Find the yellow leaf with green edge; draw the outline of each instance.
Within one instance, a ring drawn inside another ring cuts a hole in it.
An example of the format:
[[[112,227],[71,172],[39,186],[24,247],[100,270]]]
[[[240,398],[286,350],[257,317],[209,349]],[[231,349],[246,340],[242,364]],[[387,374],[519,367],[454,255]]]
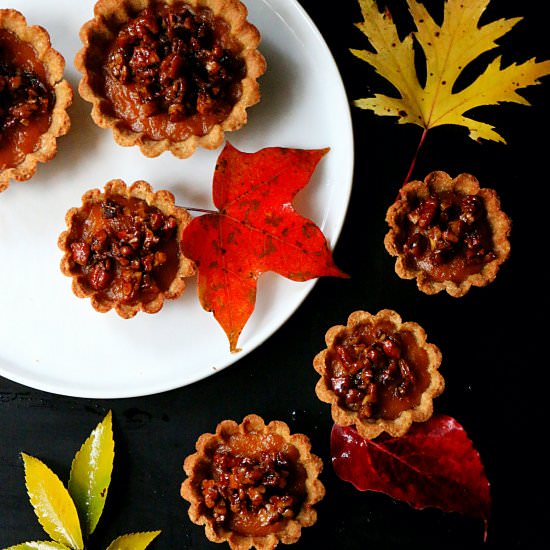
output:
[[[355,101],[356,106],[374,111],[378,115],[397,116],[399,123],[413,123],[427,129],[446,124],[460,125],[468,128],[470,137],[477,140],[482,139],[505,142],[492,126],[467,117],[463,114],[476,107],[507,102],[529,105],[528,101],[515,91],[539,83],[539,78],[550,74],[550,60],[538,62],[533,58],[519,65],[513,64],[501,69],[501,57],[495,58],[469,86],[453,93],[453,87],[459,76],[468,65],[483,53],[497,47],[496,40],[506,34],[522,18],[501,19],[479,27],[479,20],[490,0],[449,0],[445,2],[443,22],[438,26],[425,7],[415,0],[407,0],[417,31],[401,40],[389,12],[380,13],[375,0],[358,0],[364,20],[356,26],[366,35],[375,51],[351,49],[352,53],[375,68],[378,73],[394,85],[401,97],[397,98],[381,94]],[[421,46],[426,57],[426,82],[423,88],[419,81],[416,70],[413,35]]]
[[[43,463],[38,459],[22,453],[25,471],[25,481],[29,498],[40,523],[48,535],[55,541],[76,550],[83,550],[83,540],[77,511],[74,503],[65,487],[58,477]]]
[[[144,550],[162,531],[151,531],[149,532],[145,532],[133,533],[121,536],[114,540],[106,550]]]
[[[3,550],[70,550],[69,547],[62,544],[51,541],[33,541],[23,543],[13,546],[11,546]]]
[[[112,415],[110,410],[103,421],[97,425],[75,456],[72,462],[68,489],[75,503],[81,519],[82,528],[85,536],[90,535],[95,529],[103,511],[112,475],[114,456],[114,443],[112,425]]]

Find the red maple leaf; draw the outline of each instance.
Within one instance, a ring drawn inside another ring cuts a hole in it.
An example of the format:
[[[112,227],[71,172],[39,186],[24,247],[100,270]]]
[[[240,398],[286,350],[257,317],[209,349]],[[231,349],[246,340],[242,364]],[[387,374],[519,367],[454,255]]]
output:
[[[228,337],[231,351],[237,351],[238,338],[255,307],[257,279],[264,272],[273,271],[294,281],[304,281],[322,276],[346,277],[335,265],[325,236],[312,221],[299,215],[292,206],[292,201],[299,190],[306,186],[319,161],[330,149],[309,150],[282,148],[266,148],[254,153],[243,153],[227,142],[217,161],[213,183],[213,201],[218,210],[193,219],[183,234],[182,245],[183,254],[197,263],[199,299],[203,308],[212,312]]]
[[[333,468],[338,476],[363,491],[369,490],[382,492],[398,500],[404,501],[418,510],[429,506],[439,508],[447,512],[456,512],[484,520],[486,528],[491,504],[489,485],[480,457],[462,426],[450,416],[438,415],[423,423],[414,424],[404,436],[394,438],[384,435],[372,440],[363,439],[354,428],[334,425],[331,435],[331,448]]]

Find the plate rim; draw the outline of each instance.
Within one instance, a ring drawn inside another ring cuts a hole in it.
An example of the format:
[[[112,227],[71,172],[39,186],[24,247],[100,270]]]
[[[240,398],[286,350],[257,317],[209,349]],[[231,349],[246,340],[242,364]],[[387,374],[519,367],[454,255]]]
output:
[[[27,387],[57,395],[79,398],[112,399],[123,399],[155,395],[192,385],[221,371],[242,359],[269,340],[294,314],[301,306],[319,280],[318,278],[299,283],[302,289],[293,299],[293,303],[280,317],[274,325],[269,327],[265,334],[256,342],[229,357],[222,366],[204,369],[187,377],[185,382],[177,381],[169,384],[167,380],[153,389],[142,387],[140,392],[134,387],[128,391],[122,391],[120,384],[114,388],[106,387],[101,390],[85,387],[72,381],[62,386],[47,379],[34,378],[10,371],[10,367],[5,358],[0,358],[0,376]],[[346,141],[350,145],[345,151],[347,171],[344,206],[339,219],[331,220],[333,229],[327,240],[333,252],[337,243],[347,216],[353,183],[354,165],[354,138],[350,107],[341,74],[333,55],[318,27],[298,0],[284,0],[286,12],[295,11],[302,19],[330,62],[331,78],[331,86],[338,87],[338,92],[346,101],[340,107],[345,117]],[[281,0],[260,0],[275,13],[280,14],[275,5],[281,6]],[[248,0],[244,0],[245,6]]]

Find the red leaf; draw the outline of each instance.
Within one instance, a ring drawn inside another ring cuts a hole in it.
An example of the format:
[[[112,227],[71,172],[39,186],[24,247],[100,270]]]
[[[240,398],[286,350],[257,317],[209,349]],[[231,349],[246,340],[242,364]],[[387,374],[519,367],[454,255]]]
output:
[[[292,205],[292,201],[299,190],[306,186],[319,161],[330,149],[312,150],[267,148],[254,153],[243,153],[227,143],[218,159],[213,184],[213,200],[218,211],[195,218],[185,230],[182,242],[183,253],[197,264],[199,296],[203,309],[212,312],[227,334],[231,351],[237,351],[238,337],[255,307],[257,279],[264,272],[273,271],[294,281],[303,281],[322,276],[347,276],[335,266],[325,236],[313,222],[297,214]]]
[[[406,502],[414,508],[419,509],[430,506],[439,508],[447,512],[456,512],[488,521],[491,503],[489,486],[480,457],[462,426],[451,417],[438,415],[423,423],[414,424],[404,436],[398,437],[381,436],[373,440],[363,439],[354,428],[334,425],[331,436],[331,449],[333,466],[338,477],[353,484],[357,489],[383,492],[395,499]]]

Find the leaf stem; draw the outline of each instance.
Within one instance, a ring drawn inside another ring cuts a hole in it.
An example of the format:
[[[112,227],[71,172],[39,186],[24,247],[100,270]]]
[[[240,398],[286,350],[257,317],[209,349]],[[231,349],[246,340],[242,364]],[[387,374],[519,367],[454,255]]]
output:
[[[420,139],[407,174],[402,186],[406,185],[410,178],[414,168],[421,148],[425,140],[429,128],[424,128],[423,132]]]
[[[186,210],[194,212],[207,213],[215,214],[216,212],[216,211],[208,209],[197,208],[189,207],[184,207]]]

